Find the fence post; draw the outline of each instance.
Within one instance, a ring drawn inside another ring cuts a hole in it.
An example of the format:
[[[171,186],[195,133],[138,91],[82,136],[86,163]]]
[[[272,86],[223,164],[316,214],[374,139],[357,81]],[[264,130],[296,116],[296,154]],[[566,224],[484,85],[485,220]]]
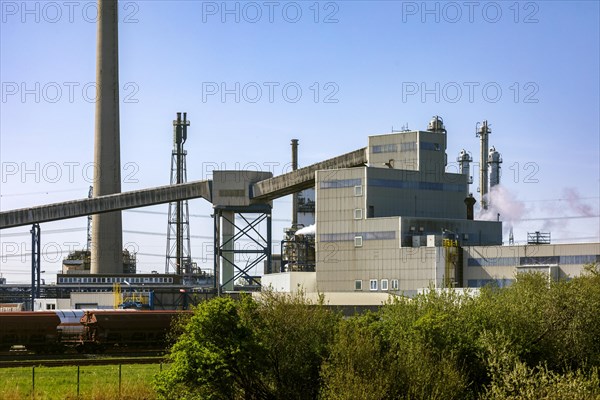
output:
[[[77,396],[79,399],[80,391],[80,367],[78,364],[77,369]]]
[[[122,373],[121,375],[122,370],[122,366],[123,365],[119,364],[119,398],[121,394],[121,381]]]
[[[32,369],[32,398],[35,398],[35,366],[33,366]]]

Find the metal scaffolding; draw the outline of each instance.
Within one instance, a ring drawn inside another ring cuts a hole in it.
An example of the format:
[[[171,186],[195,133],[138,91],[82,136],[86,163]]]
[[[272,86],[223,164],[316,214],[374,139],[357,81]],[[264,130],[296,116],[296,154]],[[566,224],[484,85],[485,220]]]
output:
[[[269,269],[272,261],[271,245],[272,239],[272,207],[268,205],[253,205],[246,207],[215,207],[213,216],[214,222],[214,272],[215,276],[214,285],[219,296],[225,291],[234,291],[236,283],[240,278],[245,281],[247,288],[237,286],[241,290],[253,288],[260,288],[260,281],[257,277],[250,274],[251,270],[265,260]],[[244,240],[244,246],[240,245],[240,240]]]

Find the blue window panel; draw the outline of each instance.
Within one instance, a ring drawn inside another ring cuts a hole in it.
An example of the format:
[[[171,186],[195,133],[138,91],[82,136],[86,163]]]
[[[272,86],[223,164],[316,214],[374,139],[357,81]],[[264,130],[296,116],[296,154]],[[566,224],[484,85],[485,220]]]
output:
[[[401,143],[401,151],[413,151],[417,150],[417,143],[415,142],[403,142],[405,143]]]
[[[560,264],[565,264],[569,265],[578,264],[582,265],[585,264],[600,262],[600,255],[571,255],[567,256],[560,256]]]
[[[386,153],[397,152],[397,145],[395,144],[383,144],[385,145],[380,145],[372,146],[372,152],[375,153]]]
[[[353,241],[356,236],[361,236],[365,240],[392,240],[396,238],[396,231],[380,231],[378,232],[367,232],[345,233],[324,234],[320,234],[319,238],[321,242],[334,242],[349,241]]]
[[[483,287],[487,285],[491,285],[496,286],[501,288],[508,287],[514,283],[514,279],[469,279],[467,282],[467,287],[474,288],[478,288]]]
[[[436,143],[428,142],[421,141],[419,144],[420,149],[423,150],[435,151],[439,151],[442,149],[441,148],[440,144]]]
[[[494,257],[492,258],[469,258],[467,261],[467,265],[470,267],[477,267],[500,266],[515,266],[519,265],[519,257]]]
[[[526,265],[547,264],[558,264],[559,262],[559,256],[535,256],[533,257],[521,257],[520,260],[520,265]]]
[[[393,188],[398,189],[421,190],[443,191],[456,192],[466,192],[466,186],[461,184],[444,183],[436,182],[429,182],[407,181],[384,179],[368,179],[368,186]]]
[[[319,184],[321,189],[330,189],[347,188],[357,186],[362,184],[362,179],[346,179],[344,180],[337,180],[323,181]]]

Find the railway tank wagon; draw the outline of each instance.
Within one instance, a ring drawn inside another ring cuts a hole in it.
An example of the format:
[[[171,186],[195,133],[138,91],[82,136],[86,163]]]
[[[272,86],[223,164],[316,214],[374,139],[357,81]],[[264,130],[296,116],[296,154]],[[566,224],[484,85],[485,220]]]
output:
[[[167,335],[171,328],[173,321],[183,312],[179,311],[136,311],[132,310],[110,311],[95,310],[85,312],[80,320],[83,330],[82,339],[85,346],[100,348],[135,347],[140,348],[165,349],[167,341]]]
[[[0,351],[7,351],[14,349],[18,346],[22,346],[29,351],[33,351],[40,353],[54,352],[59,350],[59,331],[57,329],[61,322],[60,317],[54,312],[45,312],[36,311],[32,312],[0,312]]]

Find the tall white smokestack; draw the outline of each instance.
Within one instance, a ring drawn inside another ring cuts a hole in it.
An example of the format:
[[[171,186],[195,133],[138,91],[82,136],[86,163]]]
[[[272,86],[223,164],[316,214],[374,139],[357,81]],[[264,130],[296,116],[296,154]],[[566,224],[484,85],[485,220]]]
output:
[[[118,55],[118,0],[98,0],[99,19],[97,25],[97,62],[96,77],[97,97],[95,115],[95,137],[94,158],[95,174],[93,186],[93,197],[121,192],[120,157],[119,102]],[[123,273],[122,236],[122,227],[121,212],[112,212],[93,216],[92,223],[91,274],[108,273]]]

